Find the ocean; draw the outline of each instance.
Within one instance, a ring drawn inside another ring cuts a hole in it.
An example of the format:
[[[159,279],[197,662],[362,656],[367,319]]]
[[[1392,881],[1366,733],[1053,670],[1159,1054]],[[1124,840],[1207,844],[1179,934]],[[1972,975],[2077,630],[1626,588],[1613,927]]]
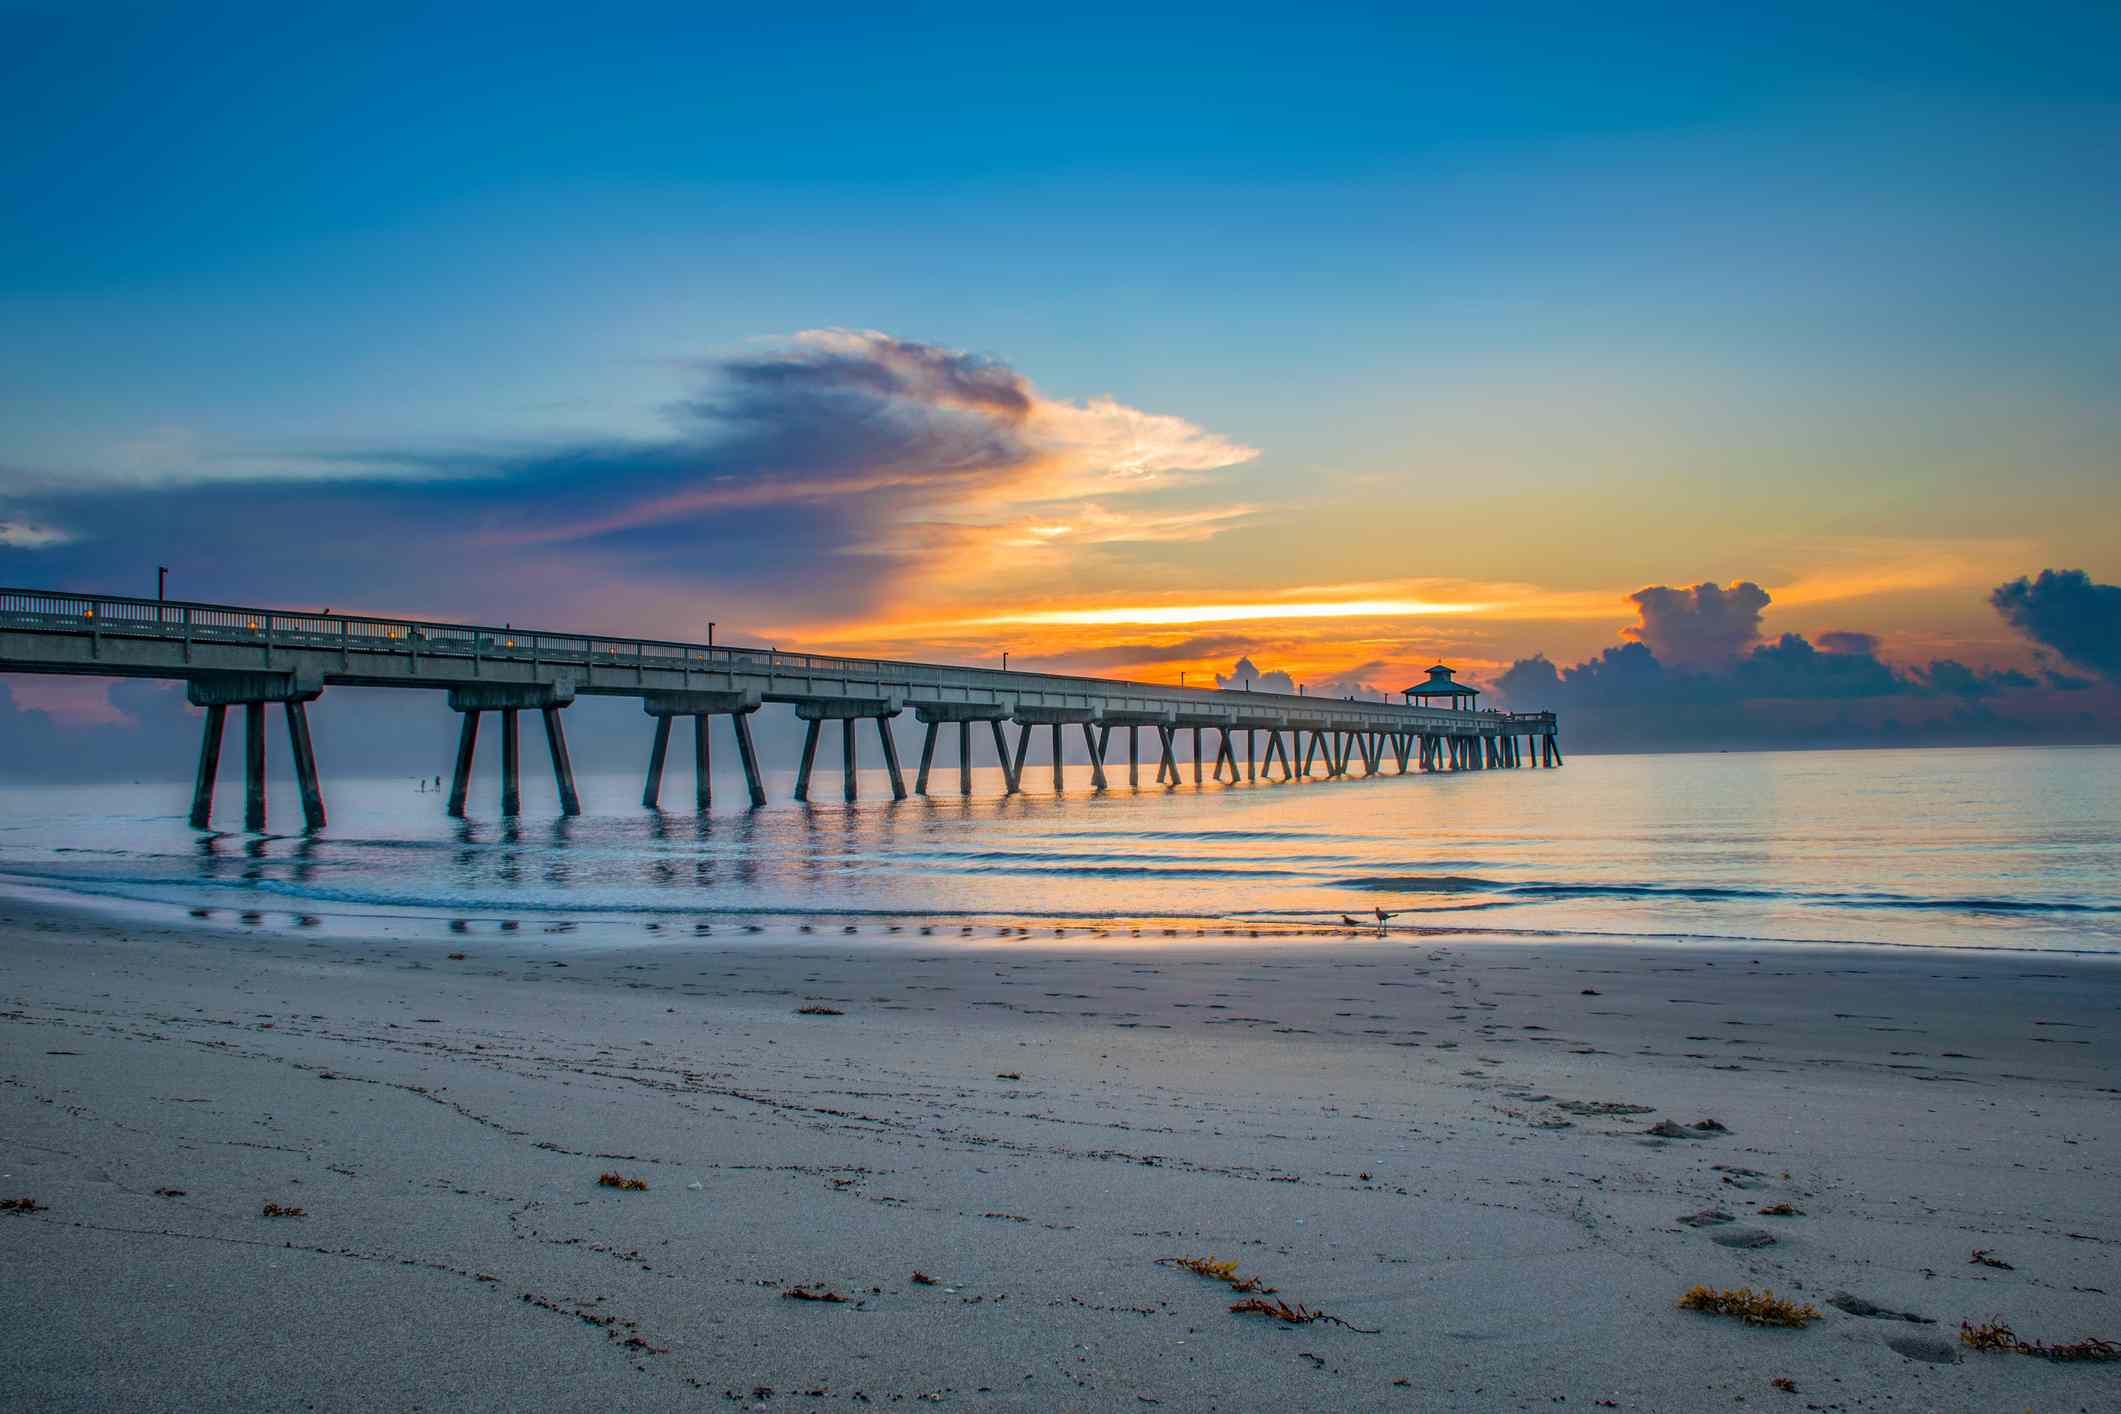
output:
[[[881,771],[862,774],[860,803],[842,804],[837,774],[819,771],[811,806],[789,803],[790,776],[769,776],[772,804],[755,812],[723,781],[713,813],[640,810],[638,776],[583,776],[584,816],[562,818],[526,751],[526,815],[500,820],[490,777],[473,792],[474,819],[447,819],[442,795],[405,780],[326,780],[331,825],[317,835],[190,830],[185,783],[9,788],[0,792],[0,886],[24,895],[62,894],[121,911],[392,937],[497,932],[638,943],[661,937],[828,934],[836,937],[1226,935],[1338,936],[1387,909],[1392,930],[1487,936],[1812,942],[2121,953],[2121,747],[1572,756],[1566,767],[1194,787],[1125,786],[1092,793],[1082,764],[1057,796],[1043,767],[1026,768],[1026,794],[1004,798],[998,769],[976,770],[973,797],[959,797],[955,767],[937,773],[934,796],[893,803]],[[673,761],[664,801],[690,806],[690,768]],[[282,775],[272,804],[283,829],[301,818]],[[217,816],[240,819],[240,792],[224,780]]]

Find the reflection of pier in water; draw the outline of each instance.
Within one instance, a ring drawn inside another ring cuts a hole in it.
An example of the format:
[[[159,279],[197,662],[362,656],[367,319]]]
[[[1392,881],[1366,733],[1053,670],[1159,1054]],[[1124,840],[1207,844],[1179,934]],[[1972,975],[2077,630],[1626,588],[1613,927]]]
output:
[[[1436,707],[1473,691],[1434,671],[1399,704],[1243,690],[1199,689],[1012,670],[859,659],[750,648],[27,590],[0,590],[0,671],[185,680],[188,700],[206,711],[191,823],[207,826],[228,709],[243,708],[246,829],[265,829],[266,709],[282,706],[307,824],[318,829],[326,817],[305,705],[333,684],[442,691],[462,722],[447,810],[462,815],[483,716],[499,715],[502,814],[520,812],[520,713],[541,719],[563,814],[581,811],[561,713],[581,694],[637,697],[654,723],[643,806],[658,806],[673,720],[689,720],[694,744],[696,806],[710,806],[711,722],[728,717],[754,807],[766,798],[748,719],[766,703],[789,704],[806,727],[794,798],[806,801],[824,728],[838,724],[843,796],[855,799],[860,722],[873,722],[895,799],[908,794],[890,722],[908,709],[925,729],[913,791],[927,795],[940,731],[957,730],[959,793],[971,794],[974,729],[989,733],[1009,794],[1018,791],[1034,732],[1049,732],[1055,789],[1064,785],[1064,739],[1079,731],[1094,788],[1105,789],[1115,733],[1124,734],[1129,785],[1140,785],[1143,730],[1150,731],[1158,785],[1182,785],[1181,736],[1190,731],[1191,781],[1220,780],[1279,780],[1383,774],[1389,759],[1398,773],[1561,765],[1555,715]]]

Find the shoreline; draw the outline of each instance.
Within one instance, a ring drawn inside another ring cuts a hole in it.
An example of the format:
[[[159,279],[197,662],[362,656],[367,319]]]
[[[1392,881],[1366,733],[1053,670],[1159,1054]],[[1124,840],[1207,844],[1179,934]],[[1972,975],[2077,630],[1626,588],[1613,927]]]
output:
[[[306,909],[275,901],[271,906],[200,905],[64,888],[35,876],[0,872],[0,911],[15,908],[81,917],[101,925],[228,931],[315,928],[344,941],[444,941],[470,930],[549,939],[580,937],[585,929],[598,931],[581,945],[628,948],[642,941],[619,937],[621,929],[636,928],[672,941],[690,937],[736,942],[748,937],[770,947],[792,938],[822,942],[821,927],[880,946],[969,934],[988,940],[1039,933],[1079,943],[1134,942],[1164,946],[1270,938],[1345,941],[1352,939],[1466,944],[1705,947],[1714,949],[1891,950],[1952,956],[1991,955],[2121,960],[2121,948],[1927,942],[1850,938],[1803,938],[1695,931],[1604,930],[1560,926],[1514,928],[1443,922],[1397,923],[1381,928],[1316,921],[1314,916],[1151,914],[1136,915],[831,909],[808,913],[691,906],[640,909],[620,914],[522,904],[451,909],[408,904],[401,911]],[[1451,909],[1394,911],[1432,919],[1487,911],[1493,905],[1469,905]],[[683,921],[694,925],[690,932],[672,931]]]
[[[1774,1397],[1781,1376],[1816,1408],[2095,1407],[2121,1396],[2121,1368],[1959,1352],[1956,1323],[1998,1316],[2035,1340],[2121,1335],[2121,975],[2095,953],[1415,937],[1076,940],[765,934],[583,944],[530,933],[391,940],[118,919],[0,900],[0,1174],[45,1211],[0,1214],[11,1341],[0,1383],[42,1407],[609,1405],[659,1409],[904,1400],[1019,1408],[1526,1408],[1568,1403],[1671,1410]],[[1155,1261],[1211,1254],[1377,1336],[1230,1314],[1228,1290]],[[1806,1331],[1760,1330],[1675,1309],[1694,1284],[1771,1286],[1824,1311]],[[1862,1318],[1826,1303],[1839,1290],[1937,1324]],[[611,1168],[649,1181],[642,1194],[597,1187]],[[783,1298],[802,1282],[849,1297],[843,1304]],[[1676,1219],[1719,1207],[1732,1221],[1695,1228]],[[264,1202],[304,1207],[302,1219],[259,1218]]]

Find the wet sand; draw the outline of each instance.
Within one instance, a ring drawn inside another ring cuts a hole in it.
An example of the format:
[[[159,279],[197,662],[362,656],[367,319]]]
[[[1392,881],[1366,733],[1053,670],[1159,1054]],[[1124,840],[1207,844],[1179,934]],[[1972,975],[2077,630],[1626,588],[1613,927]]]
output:
[[[1032,1409],[2116,1408],[2121,1368],[1960,1351],[1958,1322],[1999,1317],[2029,1339],[2121,1338],[2121,964],[2112,959],[1914,950],[1483,942],[1362,933],[1326,939],[893,935],[645,935],[626,948],[522,934],[406,944],[121,922],[9,903],[0,910],[0,1198],[35,1198],[39,1212],[0,1212],[0,1398],[33,1408],[705,1408],[917,1403]],[[1824,1311],[1807,1330],[1758,1329],[1675,1307],[1694,1284],[1768,1286]],[[1157,1260],[1211,1254],[1349,1326],[1232,1314],[1230,1289]],[[599,1186],[606,1171],[646,1180],[644,1192]]]

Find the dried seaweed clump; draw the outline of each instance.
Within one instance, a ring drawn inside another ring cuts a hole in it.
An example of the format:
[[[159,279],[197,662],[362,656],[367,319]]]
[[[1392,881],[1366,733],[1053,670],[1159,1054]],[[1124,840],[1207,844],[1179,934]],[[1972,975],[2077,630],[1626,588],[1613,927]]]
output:
[[[840,1016],[845,1014],[843,1010],[820,1004],[809,1004],[798,1008],[798,1015],[833,1016]]]
[[[599,1185],[626,1191],[646,1191],[650,1186],[645,1179],[623,1175],[613,1171],[607,1171],[599,1176],[597,1181]]]
[[[1802,1305],[1776,1297],[1770,1289],[1756,1294],[1748,1287],[1718,1291],[1703,1285],[1697,1285],[1684,1294],[1677,1305],[1682,1309],[1738,1318],[1751,1325],[1803,1328],[1812,1320],[1821,1318],[1821,1313],[1808,1303]]]
[[[1254,1293],[1275,1294],[1277,1289],[1266,1285],[1259,1278],[1241,1278],[1237,1276],[1238,1263],[1234,1261],[1219,1261],[1211,1257],[1179,1257],[1158,1259],[1158,1264],[1173,1265],[1210,1279],[1225,1282],[1239,1294]]]
[[[1803,1216],[1803,1210],[1797,1208],[1788,1202],[1784,1201],[1760,1207],[1758,1211],[1761,1215],[1778,1216]]]
[[[2015,1270],[2012,1265],[1994,1256],[1990,1249],[1973,1249],[1968,1264],[1977,1264],[2001,1270]]]
[[[2023,1340],[2009,1327],[1996,1320],[1987,1323],[1978,1326],[1962,1321],[1959,1339],[1961,1343],[1977,1351],[2015,1353],[2061,1362],[2091,1361],[2096,1362],[2121,1361],[2121,1343],[2090,1336],[2078,1342],[2054,1345]]]
[[[263,1207],[261,1216],[269,1218],[298,1218],[306,1216],[306,1210],[298,1206],[284,1206],[275,1202],[266,1202]]]
[[[937,1279],[917,1270],[911,1274],[911,1280],[915,1285],[933,1286],[938,1284]]]
[[[19,1197],[21,1198],[0,1199],[0,1211],[32,1213],[46,1210],[47,1206],[30,1197]]]
[[[846,1303],[848,1298],[819,1284],[804,1283],[785,1289],[781,1294],[784,1299],[813,1302],[830,1303]]]
[[[1251,1297],[1230,1306],[1233,1314],[1260,1314],[1293,1325],[1304,1325],[1321,1322],[1332,1324],[1357,1333],[1378,1334],[1378,1330],[1356,1327],[1341,1318],[1305,1307],[1300,1303],[1292,1305],[1285,1301],[1267,1301],[1258,1297]]]

